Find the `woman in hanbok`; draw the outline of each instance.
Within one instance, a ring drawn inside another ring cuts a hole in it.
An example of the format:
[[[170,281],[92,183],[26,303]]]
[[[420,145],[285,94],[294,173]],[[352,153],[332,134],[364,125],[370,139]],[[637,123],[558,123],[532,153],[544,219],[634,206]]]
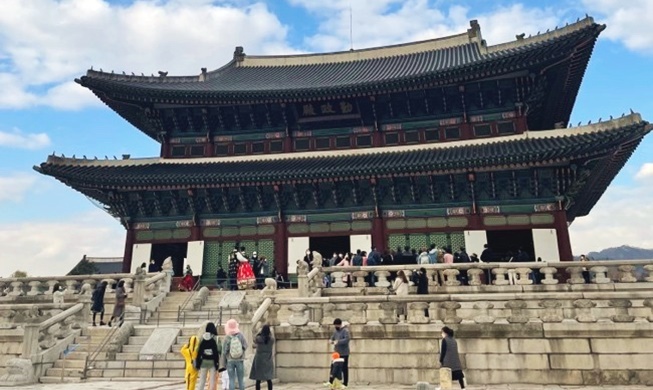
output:
[[[193,275],[193,272],[189,264],[188,266],[187,264],[184,277],[181,282],[179,287],[180,291],[191,291],[194,289],[195,283]]]
[[[240,251],[235,254],[239,264],[238,266],[237,279],[238,289],[243,290],[253,288],[255,285],[256,279],[252,268],[248,260]]]

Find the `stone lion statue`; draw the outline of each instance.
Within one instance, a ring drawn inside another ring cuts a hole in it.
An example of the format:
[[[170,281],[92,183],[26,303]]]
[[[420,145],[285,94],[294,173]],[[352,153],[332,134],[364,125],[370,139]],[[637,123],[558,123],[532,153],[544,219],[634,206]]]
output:
[[[277,290],[277,281],[273,278],[266,278],[265,281],[265,287],[261,290],[261,294],[272,293]]]
[[[313,268],[321,268],[323,263],[323,257],[319,252],[315,251],[312,252],[313,258],[311,264]]]
[[[27,359],[21,359],[15,358],[7,361],[6,366],[7,373],[0,378],[0,386],[14,387],[16,386],[36,383],[36,378],[34,374],[33,366],[31,360]]]
[[[297,274],[300,275],[306,275],[308,272],[308,265],[303,259],[299,259],[298,261],[297,259]]]

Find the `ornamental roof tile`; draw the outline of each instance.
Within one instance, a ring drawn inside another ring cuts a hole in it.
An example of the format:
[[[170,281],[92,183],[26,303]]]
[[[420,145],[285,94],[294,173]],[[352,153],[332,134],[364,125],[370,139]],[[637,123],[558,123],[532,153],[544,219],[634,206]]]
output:
[[[438,174],[475,169],[500,169],[507,166],[529,166],[537,164],[552,164],[580,158],[591,158],[608,156],[626,145],[633,149],[651,129],[649,123],[642,120],[638,113],[623,118],[578,128],[541,131],[492,139],[329,152],[315,152],[222,158],[169,159],[83,160],[50,156],[46,162],[35,168],[39,172],[53,177],[73,187],[87,187],[111,189],[131,189],[235,186],[250,183],[270,184],[279,182],[312,181],[317,179],[336,180],[357,177],[380,177],[388,175],[421,174]]]

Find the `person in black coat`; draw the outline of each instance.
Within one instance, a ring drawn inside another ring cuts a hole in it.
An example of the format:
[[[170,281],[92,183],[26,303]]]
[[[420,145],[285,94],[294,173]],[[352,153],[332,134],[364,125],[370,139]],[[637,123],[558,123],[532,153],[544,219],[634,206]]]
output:
[[[96,316],[99,312],[100,316],[100,326],[106,325],[104,324],[103,319],[105,311],[104,306],[104,298],[108,282],[104,281],[98,284],[92,295],[92,305],[91,310],[93,314],[93,321],[92,325],[96,327]]]
[[[429,283],[428,276],[426,272],[425,268],[420,268],[417,274],[417,295],[428,295],[429,293],[428,289]],[[428,309],[424,310],[425,317],[429,317]]]
[[[234,291],[238,290],[237,281],[237,275],[238,271],[239,263],[236,256],[237,251],[238,250],[234,249],[231,257],[229,262],[228,271],[229,282],[230,290]]]

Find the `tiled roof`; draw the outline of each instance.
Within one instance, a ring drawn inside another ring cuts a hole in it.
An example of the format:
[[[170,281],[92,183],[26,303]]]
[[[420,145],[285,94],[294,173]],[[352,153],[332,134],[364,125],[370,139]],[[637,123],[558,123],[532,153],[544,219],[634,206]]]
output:
[[[373,91],[382,88],[390,87],[396,83],[421,83],[449,77],[454,73],[469,72],[473,69],[490,74],[505,71],[511,71],[540,62],[546,62],[561,56],[568,56],[581,42],[594,41],[604,27],[587,18],[575,24],[530,38],[520,39],[513,43],[487,47],[480,37],[480,30],[466,39],[460,39],[464,34],[453,37],[448,41],[435,40],[403,45],[343,53],[301,56],[248,57],[243,54],[238,55],[222,68],[196,76],[173,77],[169,76],[134,76],[101,72],[91,70],[77,82],[95,91],[137,91],[142,95],[171,96],[180,95],[186,98],[214,98],[218,99],[261,98],[284,95],[295,97],[309,95],[335,93],[353,89],[357,92]]]
[[[519,135],[489,139],[448,143],[364,149],[332,152],[314,152],[228,158],[171,159],[87,160],[52,157],[34,169],[74,187],[87,187],[111,189],[184,188],[228,185],[235,186],[250,183],[270,184],[279,182],[308,181],[319,179],[333,180],[409,174],[438,174],[484,168],[524,167],[539,164],[549,164],[581,158],[606,157],[628,144],[633,149],[652,128],[637,113],[624,118],[577,128],[532,132]]]

